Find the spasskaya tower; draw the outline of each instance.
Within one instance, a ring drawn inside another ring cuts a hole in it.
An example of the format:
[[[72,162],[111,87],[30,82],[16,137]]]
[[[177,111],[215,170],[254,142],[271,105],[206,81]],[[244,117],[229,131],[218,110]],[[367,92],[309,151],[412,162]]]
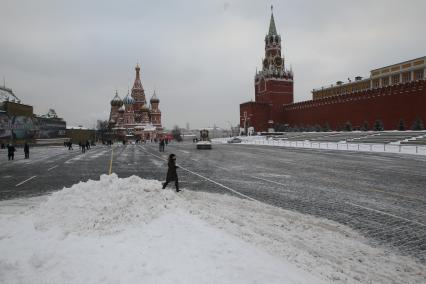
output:
[[[265,35],[265,54],[262,63],[262,69],[256,72],[254,80],[255,92],[255,102],[247,102],[240,105],[240,125],[245,128],[254,127],[257,131],[261,130],[265,131],[273,127],[274,123],[278,122],[282,116],[283,110],[283,105],[285,105],[293,103],[293,71],[285,69],[285,59],[281,52],[282,48],[282,38],[277,32],[273,12],[273,8],[271,5],[271,15],[268,33]]]

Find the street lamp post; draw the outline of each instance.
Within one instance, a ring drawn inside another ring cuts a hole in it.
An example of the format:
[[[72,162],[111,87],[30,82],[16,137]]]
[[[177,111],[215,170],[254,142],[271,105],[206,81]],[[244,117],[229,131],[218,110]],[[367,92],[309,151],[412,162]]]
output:
[[[247,121],[247,117],[248,119],[247,114],[247,113],[248,112],[244,111],[244,131],[246,136],[248,136]]]
[[[229,120],[225,121],[229,124],[230,128],[230,135],[233,136],[234,136],[233,133],[232,125],[230,121]]]

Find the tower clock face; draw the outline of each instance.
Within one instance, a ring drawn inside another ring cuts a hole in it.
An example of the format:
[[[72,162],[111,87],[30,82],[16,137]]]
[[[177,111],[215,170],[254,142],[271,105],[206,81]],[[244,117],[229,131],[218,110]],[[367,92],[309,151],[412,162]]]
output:
[[[275,66],[280,67],[281,67],[283,62],[282,63],[282,58],[278,57],[277,56],[274,60],[274,62]]]

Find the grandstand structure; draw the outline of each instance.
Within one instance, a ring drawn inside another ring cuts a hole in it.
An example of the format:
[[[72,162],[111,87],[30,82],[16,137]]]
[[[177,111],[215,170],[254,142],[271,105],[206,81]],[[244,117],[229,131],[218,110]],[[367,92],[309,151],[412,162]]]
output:
[[[377,144],[413,145],[420,146],[426,146],[426,131],[354,131],[352,132],[284,132],[278,135],[271,136],[274,140],[293,141],[325,142],[348,143]]]

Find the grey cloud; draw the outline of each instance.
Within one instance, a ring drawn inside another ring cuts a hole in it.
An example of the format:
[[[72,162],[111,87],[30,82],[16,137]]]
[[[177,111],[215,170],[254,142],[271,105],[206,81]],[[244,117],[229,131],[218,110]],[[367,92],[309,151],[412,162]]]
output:
[[[227,128],[227,122],[238,123],[239,103],[254,99],[253,78],[256,66],[260,67],[264,51],[263,40],[268,27],[270,14],[269,3],[262,1],[127,1],[46,1],[2,1],[0,13],[0,76],[6,76],[8,84],[25,103],[34,105],[36,112],[43,113],[52,107],[72,125],[81,124],[92,127],[96,118],[107,118],[111,99],[116,88],[123,97],[134,81],[134,66],[138,60],[142,67],[142,82],[148,95],[156,88],[160,98],[164,124],[170,128],[175,124],[182,126],[189,122],[193,128],[216,124]],[[367,76],[370,69],[425,55],[426,40],[424,36],[426,2],[422,1],[273,1],[277,30],[282,34],[287,67],[291,64],[295,73],[295,101],[310,99],[312,88],[357,75]]]

